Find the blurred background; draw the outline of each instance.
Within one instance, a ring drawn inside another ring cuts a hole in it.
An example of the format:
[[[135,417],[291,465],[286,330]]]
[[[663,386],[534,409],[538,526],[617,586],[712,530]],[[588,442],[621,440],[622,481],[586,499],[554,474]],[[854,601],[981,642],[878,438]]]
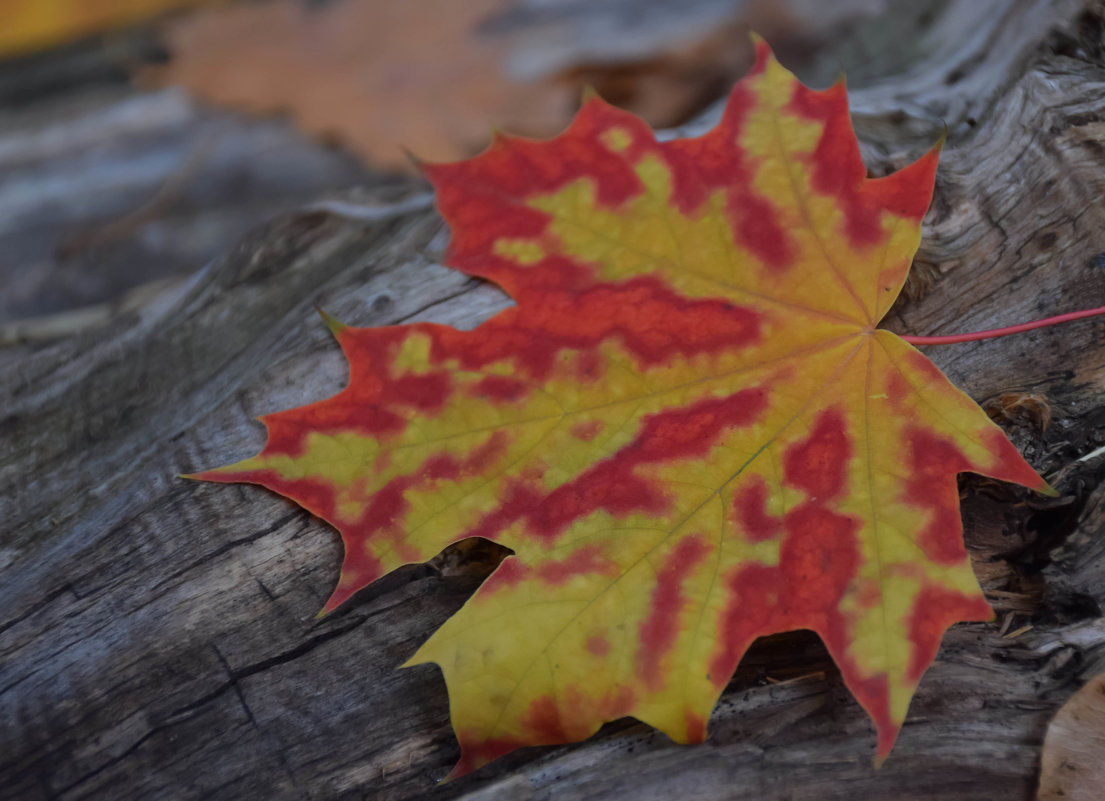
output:
[[[425,190],[406,152],[427,160],[455,160],[482,150],[494,128],[535,137],[553,136],[570,121],[586,85],[660,129],[681,124],[721,99],[750,63],[749,29],[766,36],[782,61],[808,83],[824,87],[846,69],[851,88],[893,73],[910,49],[900,34],[942,4],[937,0],[892,5],[887,0],[407,0],[0,0],[0,343],[61,336],[106,319],[229,250],[248,228],[326,197],[369,206]],[[832,46],[848,32],[848,51]],[[867,25],[871,37],[855,35]]]

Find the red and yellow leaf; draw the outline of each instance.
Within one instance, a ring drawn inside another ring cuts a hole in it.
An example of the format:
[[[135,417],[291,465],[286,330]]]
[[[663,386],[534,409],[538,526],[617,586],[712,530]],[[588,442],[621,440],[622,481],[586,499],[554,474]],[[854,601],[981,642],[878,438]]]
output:
[[[733,91],[721,124],[700,138],[659,143],[643,122],[596,99],[588,100],[567,132],[546,143],[499,136],[485,153],[469,161],[426,168],[451,231],[450,266],[501,285],[518,303],[469,333],[432,323],[369,329],[333,326],[350,365],[349,387],[330,399],[264,418],[269,440],[260,455],[201,477],[261,484],[285,495],[339,528],[347,550],[341,578],[326,611],[401,564],[427,560],[450,543],[476,535],[514,550],[470,600],[409,661],[439,663],[447,681],[463,773],[517,747],[585,739],[604,722],[631,714],[683,743],[703,740],[708,715],[748,646],[760,635],[805,627],[819,633],[878,730],[878,755],[887,755],[946,628],[956,621],[991,618],[963,546],[955,474],[968,470],[1046,491],[1046,485],[984,413],[917,350],[878,326],[905,281],[931,194],[939,149],[889,177],[868,180],[851,127],[843,82],[821,92],[800,85],[758,41],[755,68]]]

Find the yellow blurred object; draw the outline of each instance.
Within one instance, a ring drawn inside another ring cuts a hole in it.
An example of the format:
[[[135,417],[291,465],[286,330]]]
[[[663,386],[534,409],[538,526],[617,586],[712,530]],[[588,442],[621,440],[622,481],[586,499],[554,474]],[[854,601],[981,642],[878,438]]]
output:
[[[0,0],[0,58],[10,57],[48,48],[156,16],[165,12],[191,6],[212,5],[221,0]]]

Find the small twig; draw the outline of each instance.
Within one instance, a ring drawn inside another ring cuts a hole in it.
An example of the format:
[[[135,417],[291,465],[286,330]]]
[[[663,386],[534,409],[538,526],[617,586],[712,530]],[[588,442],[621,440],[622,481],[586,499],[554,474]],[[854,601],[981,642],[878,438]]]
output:
[[[1003,639],[1014,639],[1034,629],[1034,627],[1029,624],[1007,633],[1002,636]]]

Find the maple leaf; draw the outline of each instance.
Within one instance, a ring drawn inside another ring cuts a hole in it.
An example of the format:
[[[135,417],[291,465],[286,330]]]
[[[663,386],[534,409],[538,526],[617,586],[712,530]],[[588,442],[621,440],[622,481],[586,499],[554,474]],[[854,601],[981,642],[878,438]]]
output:
[[[658,143],[645,123],[594,98],[587,101],[568,130],[547,143],[501,136],[472,161],[426,167],[452,234],[448,264],[497,283],[518,302],[469,333],[433,323],[368,329],[331,326],[350,363],[349,387],[328,400],[265,417],[269,440],[261,454],[201,478],[261,483],[336,525],[346,546],[341,577],[326,612],[396,566],[426,560],[461,538],[485,536],[515,551],[407,663],[436,662],[445,674],[463,773],[519,746],[582,740],[608,720],[632,715],[683,743],[703,740],[708,715],[748,646],[760,635],[801,628],[817,631],[877,729],[879,758],[889,753],[914,691],[949,624],[991,618],[962,543],[956,474],[968,470],[1045,491],[1049,489],[986,415],[910,344],[877,326],[905,282],[932,190],[939,147],[889,177],[868,179],[851,128],[843,82],[819,92],[803,87],[758,40],[756,66],[734,89],[720,125],[702,137]]]

